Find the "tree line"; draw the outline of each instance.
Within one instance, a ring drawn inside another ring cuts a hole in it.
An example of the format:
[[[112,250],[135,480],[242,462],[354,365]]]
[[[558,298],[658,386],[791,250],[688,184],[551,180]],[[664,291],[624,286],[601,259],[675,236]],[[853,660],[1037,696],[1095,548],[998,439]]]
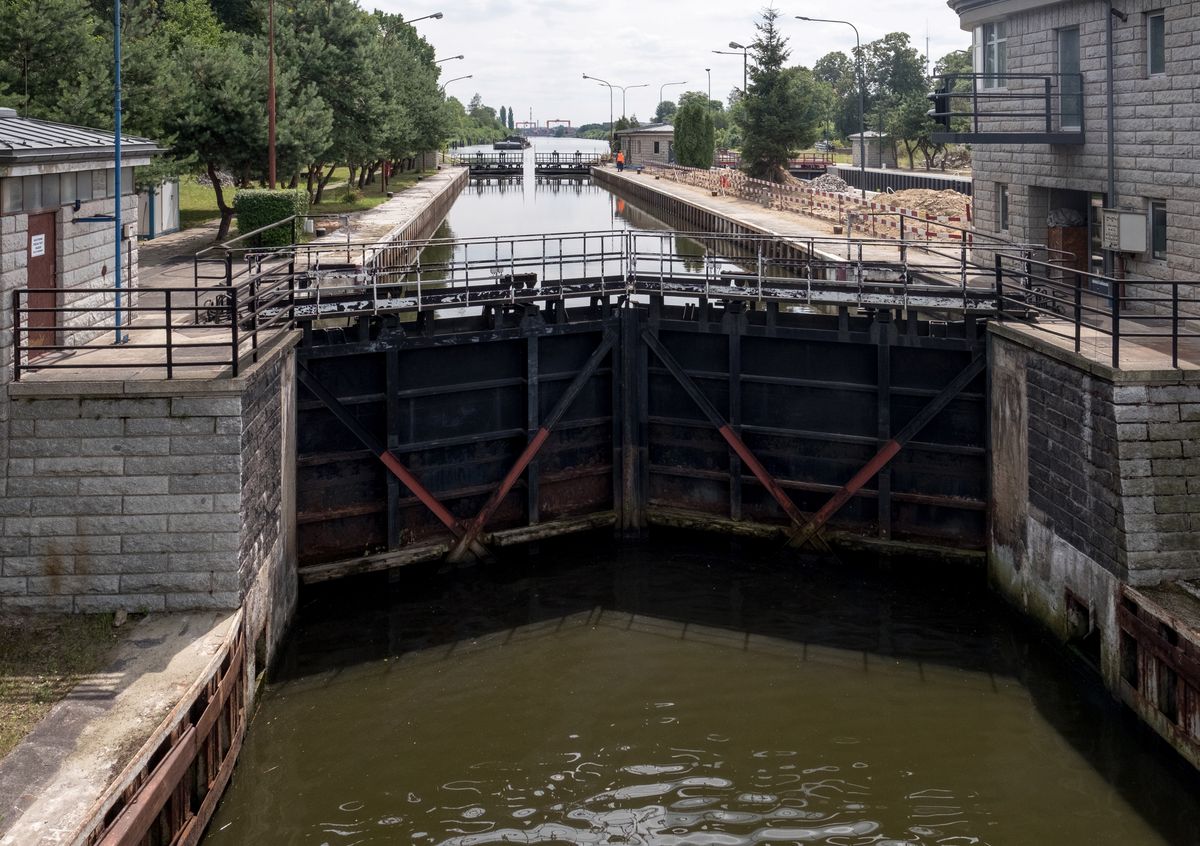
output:
[[[365,11],[353,0],[289,0],[275,3],[277,170],[284,186],[304,187],[318,203],[336,167],[350,167],[353,182],[362,188],[387,162],[402,169],[423,152],[441,148],[448,139],[489,141],[506,132],[494,110],[444,98],[432,48],[401,15]],[[226,235],[234,211],[219,176],[229,173],[240,187],[264,181],[267,161],[267,0],[122,0],[122,48],[123,130],[157,140],[172,152],[147,178],[161,177],[163,171],[208,173],[222,217],[221,236]],[[112,128],[113,36],[111,0],[0,0],[0,102],[26,116],[101,128]]]
[[[859,131],[859,83],[857,63],[861,61],[865,127],[888,135],[895,151],[902,144],[911,160],[919,153],[926,168],[935,167],[948,150],[931,138],[938,125],[927,115],[932,80],[926,73],[926,60],[912,47],[907,33],[893,32],[862,46],[859,52],[829,52],[816,61],[812,68],[788,65],[788,41],[778,30],[779,11],[767,8],[756,26],[756,39],[752,42],[748,91],[733,90],[728,107],[700,92],[684,92],[677,104],[668,100],[658,105],[655,121],[674,122],[676,159],[687,166],[709,167],[712,160],[712,148],[740,148],[743,165],[754,177],[783,180],[788,160],[795,151],[811,147],[818,139],[845,139]],[[934,74],[971,72],[970,50],[958,50],[943,56],[934,66]]]

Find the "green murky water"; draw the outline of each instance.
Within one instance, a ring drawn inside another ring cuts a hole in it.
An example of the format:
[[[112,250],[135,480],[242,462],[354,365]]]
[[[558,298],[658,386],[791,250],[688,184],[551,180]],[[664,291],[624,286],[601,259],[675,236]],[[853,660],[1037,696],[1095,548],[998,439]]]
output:
[[[1074,665],[1030,634],[987,594],[981,573],[930,572],[911,566],[796,561],[794,555],[769,549],[663,539],[643,548],[611,549],[602,538],[491,566],[442,573],[435,568],[353,582],[307,594],[279,677],[265,692],[232,785],[208,833],[206,844],[412,844],[416,846],[473,846],[562,842],[587,846],[747,846],[760,843],[878,844],[1195,844],[1200,811],[1196,779],[1144,736]]]

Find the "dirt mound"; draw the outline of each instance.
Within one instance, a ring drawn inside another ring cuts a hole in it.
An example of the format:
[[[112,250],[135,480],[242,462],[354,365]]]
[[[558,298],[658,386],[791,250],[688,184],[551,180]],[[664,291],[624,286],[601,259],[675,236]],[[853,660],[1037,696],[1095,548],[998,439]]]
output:
[[[944,215],[965,218],[971,197],[952,190],[908,189],[890,194],[877,196],[876,200],[885,202],[893,207],[937,215]]]

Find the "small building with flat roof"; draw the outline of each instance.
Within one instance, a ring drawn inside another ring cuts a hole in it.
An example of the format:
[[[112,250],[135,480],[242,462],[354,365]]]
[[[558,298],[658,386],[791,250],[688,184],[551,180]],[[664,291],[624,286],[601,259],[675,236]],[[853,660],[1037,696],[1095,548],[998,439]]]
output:
[[[626,166],[675,163],[673,146],[674,128],[671,124],[654,124],[619,131],[615,134],[620,139],[621,149],[626,153]]]
[[[65,315],[34,311],[21,313],[22,345],[46,346],[60,342],[54,325],[86,328],[112,322],[115,314],[99,309],[112,308],[116,238],[113,220],[115,189],[114,137],[111,132],[22,117],[14,109],[0,108],[0,326],[0,365],[6,372],[12,362],[13,290],[29,290],[18,298],[21,308],[79,308]],[[134,185],[134,168],[149,164],[153,155],[161,151],[155,141],[123,135],[121,184],[122,248],[122,286],[137,287],[138,200]]]

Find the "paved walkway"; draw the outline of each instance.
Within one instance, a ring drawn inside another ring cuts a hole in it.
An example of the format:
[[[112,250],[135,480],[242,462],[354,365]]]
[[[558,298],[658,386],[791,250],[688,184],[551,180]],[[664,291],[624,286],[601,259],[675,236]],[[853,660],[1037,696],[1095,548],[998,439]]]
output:
[[[105,670],[85,680],[67,695],[7,757],[0,761],[0,846],[35,846],[64,843],[74,829],[83,823],[87,811],[177,704],[210,663],[229,634],[233,611],[153,615],[135,623]]]
[[[748,228],[804,246],[810,239],[814,240],[813,252],[829,260],[873,262],[899,264],[902,260],[902,243],[897,240],[873,238],[870,233],[856,230],[835,234],[833,222],[802,214],[765,207],[760,204],[731,195],[714,195],[709,190],[675,181],[663,176],[656,179],[652,170],[639,174],[632,171],[618,172],[609,166],[604,173],[618,184],[640,185],[673,197],[712,214],[739,222]],[[961,285],[962,248],[948,242],[923,245],[907,241],[907,261],[910,266],[923,268],[929,277],[938,277],[947,284]],[[991,286],[991,279],[981,270],[968,276],[968,284],[974,287]]]
[[[858,256],[858,245],[846,240],[846,249],[839,249],[834,240],[845,236],[834,236],[832,222],[798,213],[763,207],[759,204],[732,196],[713,196],[711,191],[663,178],[655,179],[651,170],[641,174],[628,171],[621,173],[606,167],[606,174],[619,183],[648,187],[714,214],[736,221],[761,232],[802,244],[810,238],[819,239],[820,251],[830,258],[841,261]],[[1170,337],[1166,323],[1139,321],[1135,315],[1122,315],[1122,333],[1149,337],[1122,337],[1120,348],[1120,370],[1128,374],[1156,374],[1168,379],[1173,372]],[[1067,320],[1043,316],[1035,323],[1005,322],[1004,327],[1009,332],[1039,346],[1074,355],[1075,324]],[[1082,327],[1079,355],[1081,359],[1112,369],[1112,336],[1104,327]],[[951,261],[957,268],[960,248],[947,245],[929,250],[909,248],[908,264],[926,267],[940,267]],[[899,262],[899,243],[874,240],[861,245],[864,261]],[[1178,370],[1200,371],[1200,337],[1180,339]],[[981,267],[967,276],[970,287],[991,287],[994,283],[993,275]],[[1200,336],[1200,320],[1184,320],[1180,330]],[[960,279],[942,273],[948,284],[960,285]]]

